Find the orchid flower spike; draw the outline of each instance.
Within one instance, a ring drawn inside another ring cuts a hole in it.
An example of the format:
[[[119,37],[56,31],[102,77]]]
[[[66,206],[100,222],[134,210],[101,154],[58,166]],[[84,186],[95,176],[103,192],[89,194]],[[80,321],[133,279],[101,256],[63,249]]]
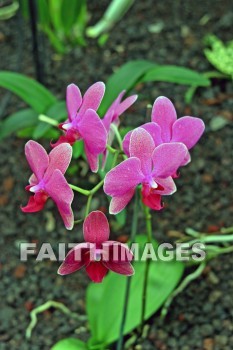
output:
[[[120,119],[119,118],[127,109],[131,107],[133,103],[137,100],[138,95],[134,95],[127,97],[123,102],[122,100],[124,96],[126,91],[124,90],[123,90],[114,101],[108,109],[103,118],[103,123],[108,134],[108,139],[107,144],[111,145],[113,141],[115,133],[111,126],[113,124],[117,127],[119,127],[120,123]],[[106,160],[108,152],[106,148],[103,154],[103,162],[102,167],[104,167]]]
[[[83,140],[86,156],[91,169],[94,173],[98,171],[98,159],[100,154],[103,153],[106,147],[107,139],[107,133],[103,123],[96,112],[102,100],[105,90],[105,86],[103,82],[97,82],[88,89],[82,98],[79,88],[75,84],[71,84],[67,87],[66,100],[68,115],[68,120],[58,126],[65,132],[64,133],[55,144],[51,144],[53,148],[60,144],[65,142],[72,145],[79,140]]]
[[[65,259],[58,270],[58,274],[63,275],[67,275],[79,270],[84,266],[88,275],[93,282],[100,283],[103,279],[109,270],[122,275],[130,276],[134,274],[134,270],[130,262],[132,261],[133,255],[127,246],[121,243],[114,241],[109,241],[109,237],[110,233],[108,221],[105,215],[100,211],[92,211],[86,218],[83,225],[83,233],[85,242],[78,244],[70,250]]]
[[[162,209],[161,200],[161,195],[171,195],[177,190],[174,182],[172,176],[182,164],[188,152],[187,148],[184,144],[179,142],[165,143],[156,147],[152,136],[144,129],[140,127],[132,132],[129,145],[129,158],[118,165],[106,174],[104,185],[104,190],[106,194],[112,197],[109,210],[111,214],[116,214],[123,210],[130,201],[134,194],[136,187],[142,183],[142,199],[144,204],[152,209],[157,210]]]
[[[152,122],[139,126],[149,132],[153,139],[156,147],[157,146],[163,143],[176,142],[181,142],[187,146],[188,150],[195,146],[195,145],[203,134],[205,127],[204,122],[199,118],[187,116],[177,119],[177,116],[175,108],[171,101],[167,98],[162,96],[156,99],[153,106],[152,111],[151,118]],[[123,141],[123,148],[125,153],[129,156],[129,147],[130,137],[133,131],[130,131],[125,137]],[[182,166],[188,164],[191,159],[188,151],[187,155],[183,161]]]
[[[33,173],[29,179],[29,184],[26,188],[26,190],[34,194],[29,198],[29,202],[25,207],[21,207],[21,210],[26,213],[31,212],[37,212],[43,209],[46,202],[49,197],[55,202],[66,227],[69,231],[73,228],[74,220],[71,204],[73,200],[74,195],[65,178],[64,175],[70,163],[72,155],[72,148],[68,143],[64,143],[58,146],[54,149],[48,155],[45,149],[37,142],[30,140],[25,144],[25,154],[30,167]]]

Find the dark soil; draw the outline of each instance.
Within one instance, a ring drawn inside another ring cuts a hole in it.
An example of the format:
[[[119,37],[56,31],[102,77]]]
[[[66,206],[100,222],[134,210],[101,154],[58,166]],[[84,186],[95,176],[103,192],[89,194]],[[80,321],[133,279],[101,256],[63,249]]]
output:
[[[78,241],[81,237],[80,226],[71,233],[67,233],[52,203],[48,203],[47,209],[35,215],[22,215],[19,206],[26,203],[27,197],[24,188],[30,173],[24,157],[24,140],[10,137],[0,144],[1,150],[0,164],[1,174],[0,213],[1,229],[0,242],[1,246],[0,265],[1,280],[0,289],[0,350],[35,350],[48,349],[57,341],[65,337],[74,336],[84,340],[88,339],[88,325],[86,321],[77,322],[52,310],[43,313],[30,341],[25,340],[25,330],[28,324],[30,310],[50,299],[62,302],[80,315],[85,315],[85,291],[89,280],[82,272],[63,278],[57,275],[58,263],[50,262],[36,263],[33,257],[26,263],[20,263],[18,246],[20,242],[40,242],[49,241],[56,248],[57,242]],[[202,42],[204,36],[209,33],[214,33],[224,40],[231,40],[230,31],[233,15],[231,8],[231,1],[162,1],[138,1],[112,32],[109,40],[104,48],[99,48],[94,41],[89,41],[87,48],[77,48],[60,60],[53,52],[45,39],[44,61],[46,86],[60,98],[64,98],[65,86],[71,82],[77,83],[83,91],[91,84],[99,79],[105,81],[115,68],[132,59],[146,59],[163,64],[175,64],[192,68],[198,71],[207,71],[212,69],[204,57]],[[232,112],[233,98],[231,81],[213,81],[212,87],[198,90],[190,108],[184,105],[185,87],[171,84],[161,83],[148,84],[140,87],[140,98],[123,124],[132,124],[136,126],[145,121],[146,105],[160,95],[165,95],[174,101],[180,116],[186,114],[202,117],[206,124],[206,133],[192,153],[193,162],[182,170],[180,178],[176,181],[178,189],[177,193],[166,200],[166,209],[154,215],[155,236],[162,242],[175,231],[183,232],[187,227],[210,232],[232,225],[233,208],[231,187],[232,181],[232,129],[229,124],[220,130],[213,132],[209,127],[211,119],[216,116],[221,116],[232,122]],[[210,262],[204,274],[175,299],[163,324],[157,314],[149,322],[150,327],[147,339],[136,345],[135,349],[152,350],[229,350],[233,349],[232,298],[233,288],[232,255],[225,255]],[[35,76],[31,50],[31,39],[29,26],[25,23],[19,28],[19,20],[15,17],[8,21],[0,23],[0,70],[18,70],[30,76]],[[24,107],[23,103],[13,96],[9,99],[5,91],[1,90],[2,101],[9,100],[4,116]],[[100,6],[97,2],[90,2],[90,10],[93,15],[92,22],[99,18],[107,2],[103,1]],[[150,33],[151,26],[160,23],[162,29],[160,33]],[[77,202],[76,217],[82,208],[83,201],[79,195]],[[119,234],[129,234],[131,226],[127,225]],[[107,204],[97,199],[95,207]],[[84,181],[79,173],[73,181]],[[48,140],[44,145],[49,146]],[[89,179],[93,181],[91,173]]]

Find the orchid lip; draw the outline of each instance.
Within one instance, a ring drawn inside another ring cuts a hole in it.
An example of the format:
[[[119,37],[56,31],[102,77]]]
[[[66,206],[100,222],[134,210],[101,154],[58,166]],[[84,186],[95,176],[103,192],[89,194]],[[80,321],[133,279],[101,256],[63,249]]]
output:
[[[156,189],[158,188],[158,185],[155,181],[151,176],[149,176],[145,179],[145,183],[146,183],[151,187],[149,188]]]
[[[40,181],[40,183],[36,184],[38,185],[32,186],[29,190],[29,191],[35,193],[41,190],[44,190],[44,181]]]
[[[72,123],[65,123],[66,124],[63,124],[62,128],[64,129],[62,130],[67,130],[71,128],[73,126]]]
[[[102,250],[100,249],[96,249],[94,255],[94,260],[97,261],[101,261],[102,256],[101,255]]]

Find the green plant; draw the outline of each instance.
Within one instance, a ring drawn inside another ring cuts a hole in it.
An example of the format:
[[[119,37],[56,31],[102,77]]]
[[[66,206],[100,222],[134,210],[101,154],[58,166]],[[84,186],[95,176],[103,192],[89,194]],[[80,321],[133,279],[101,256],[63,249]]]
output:
[[[19,111],[9,116],[1,123],[0,136],[0,140],[8,136],[12,133],[18,132],[26,128],[30,128],[26,134],[26,137],[31,136],[35,139],[46,137],[46,133],[50,132],[55,129],[46,122],[40,120],[42,115],[52,118],[55,124],[66,119],[66,108],[65,101],[60,101],[47,89],[36,81],[21,74],[12,72],[2,71],[0,74],[0,86],[9,90],[17,95],[30,107]],[[163,81],[171,83],[183,84],[193,88],[210,86],[210,80],[202,74],[186,68],[177,66],[166,66],[160,65],[144,60],[137,61],[131,61],[125,64],[116,71],[108,80],[106,86],[106,93],[99,109],[100,116],[103,116],[107,109],[120,92],[124,89],[128,93],[140,83],[158,81]],[[51,137],[51,133],[47,136]]]
[[[13,0],[11,3],[11,4],[4,5],[4,2],[0,4],[1,5],[3,5],[0,8],[0,20],[5,20],[9,19],[15,15],[19,8],[19,2],[17,0]]]
[[[58,54],[64,54],[73,47],[79,45],[83,46],[85,43],[84,33],[87,21],[87,17],[86,0],[41,0],[36,2],[38,13],[38,24],[40,28],[48,37],[51,44]],[[29,18],[28,0],[21,0],[21,8],[23,13],[26,18]]]
[[[208,47],[209,45],[211,49],[207,48],[204,51],[204,53],[209,62],[218,70],[230,78],[233,78],[233,40],[230,41],[226,44],[223,43],[219,38],[214,35],[210,35],[205,38],[205,42]]]

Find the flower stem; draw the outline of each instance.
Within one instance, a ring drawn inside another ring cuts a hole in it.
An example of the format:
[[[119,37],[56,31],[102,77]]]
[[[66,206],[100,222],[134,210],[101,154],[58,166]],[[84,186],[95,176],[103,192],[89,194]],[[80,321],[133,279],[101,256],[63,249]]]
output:
[[[152,260],[148,259],[147,258],[146,263],[144,279],[143,287],[142,302],[141,324],[141,333],[143,332],[143,328],[146,314],[146,306],[147,290],[149,273],[150,261]],[[152,227],[151,216],[149,207],[148,207],[144,205],[144,211],[146,224],[147,238],[147,243],[152,243]]]
[[[127,310],[129,301],[131,280],[132,277],[128,277],[127,281],[126,282],[125,296],[123,310],[122,321],[121,321],[119,337],[117,344],[117,350],[122,350],[124,331],[124,330],[127,314]],[[136,235],[138,223],[138,189],[136,189],[134,207],[133,212],[133,216],[131,230],[130,238],[130,242],[133,243],[134,240]]]
[[[90,194],[88,197],[86,208],[85,213],[85,217],[87,217],[90,211],[91,203],[93,195],[94,194]]]
[[[103,179],[90,191],[88,192],[90,192],[89,195],[94,195],[102,186],[104,182],[104,179]]]
[[[65,314],[77,320],[79,320],[83,319],[83,316],[79,316],[75,313],[72,312],[63,304],[62,303],[51,300],[37,307],[31,311],[30,315],[31,317],[31,321],[29,325],[26,330],[26,337],[28,340],[31,336],[32,331],[36,325],[37,323],[37,314],[41,313],[51,308],[55,308],[58,309]]]
[[[118,152],[118,150],[114,148],[107,144],[106,147],[109,152],[113,154],[116,154],[114,153]]]
[[[38,118],[39,120],[51,125],[56,126],[59,124],[57,121],[45,115],[41,114],[38,116]]]
[[[192,281],[199,277],[202,273],[206,265],[206,263],[205,261],[201,263],[195,271],[186,276],[179,286],[173,291],[167,299],[162,309],[161,314],[161,318],[165,318],[166,314],[167,316],[168,309],[174,298],[185,289],[188,284]]]
[[[90,192],[91,191],[86,190],[74,185],[70,184],[69,185],[72,190],[73,188],[73,190],[78,192],[86,196],[89,196]]]
[[[123,151],[122,143],[122,139],[117,126],[116,125],[112,123],[111,126],[111,127],[115,134],[118,142],[119,144],[120,150]]]

